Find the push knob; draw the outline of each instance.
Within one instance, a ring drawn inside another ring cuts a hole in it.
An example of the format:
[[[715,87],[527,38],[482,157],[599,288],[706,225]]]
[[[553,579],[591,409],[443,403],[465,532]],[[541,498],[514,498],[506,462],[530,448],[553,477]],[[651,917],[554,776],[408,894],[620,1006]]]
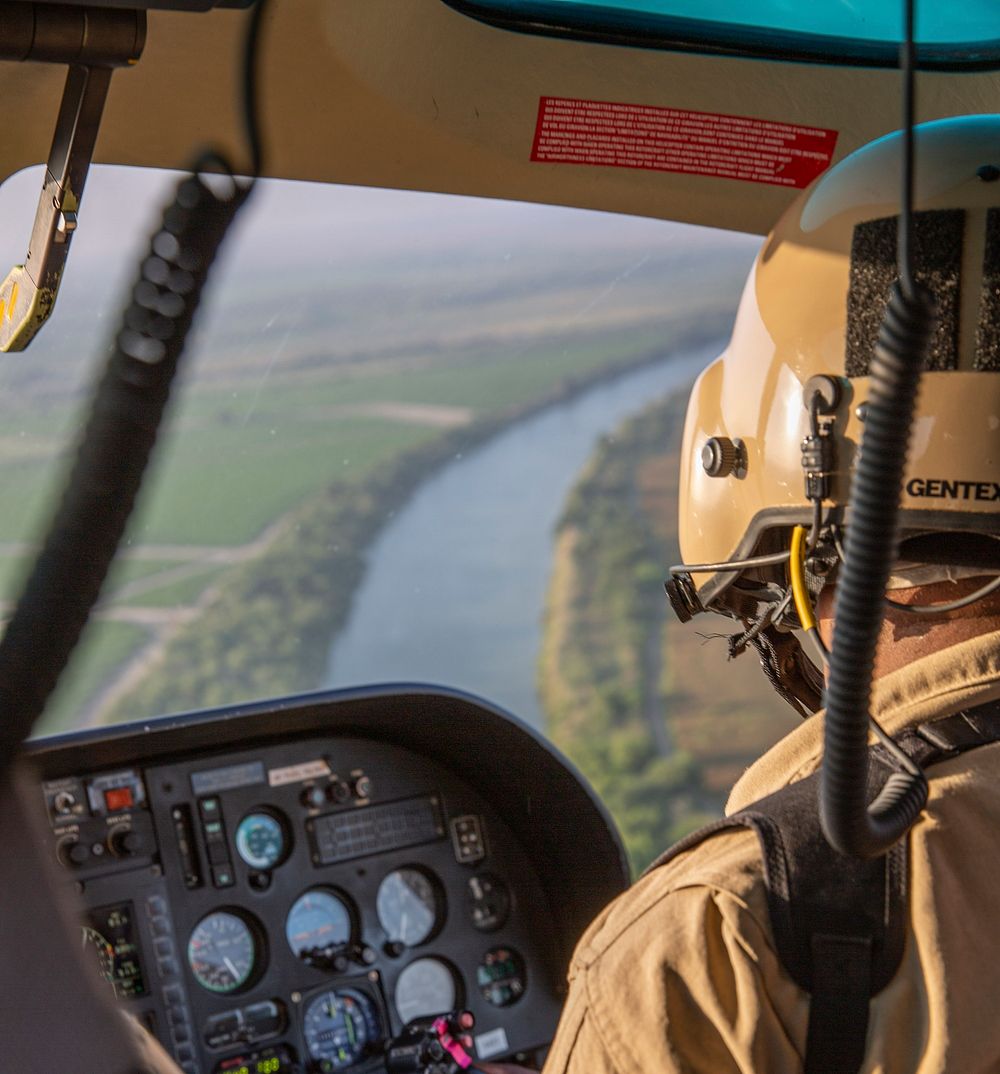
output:
[[[702,450],[701,459],[704,470],[711,477],[726,477],[735,471],[738,459],[738,452],[736,446],[732,440],[726,437],[711,437],[705,444]]]
[[[143,848],[144,842],[140,833],[130,828],[118,828],[111,833],[108,840],[109,848],[115,857],[128,857],[140,853]]]
[[[351,796],[351,788],[347,783],[341,780],[337,780],[329,785],[327,790],[327,794],[331,802],[335,804],[342,804],[348,801]]]
[[[61,842],[57,848],[57,856],[62,864],[71,868],[77,868],[86,863],[90,857],[91,852],[87,845],[74,839]]]
[[[703,447],[701,455],[702,464],[705,471],[711,477],[726,477],[732,474],[739,479],[745,478],[747,471],[747,449],[743,440],[719,436],[709,438]]]
[[[321,808],[326,803],[326,789],[318,783],[306,788],[302,792],[301,799],[302,803],[306,808],[315,809]]]

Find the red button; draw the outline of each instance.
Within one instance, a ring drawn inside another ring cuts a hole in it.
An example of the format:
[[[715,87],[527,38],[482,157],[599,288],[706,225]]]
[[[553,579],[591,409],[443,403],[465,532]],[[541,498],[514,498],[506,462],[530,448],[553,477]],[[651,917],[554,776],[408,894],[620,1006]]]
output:
[[[106,808],[111,812],[129,808],[133,806],[134,802],[132,789],[129,787],[122,787],[104,791],[104,796]]]

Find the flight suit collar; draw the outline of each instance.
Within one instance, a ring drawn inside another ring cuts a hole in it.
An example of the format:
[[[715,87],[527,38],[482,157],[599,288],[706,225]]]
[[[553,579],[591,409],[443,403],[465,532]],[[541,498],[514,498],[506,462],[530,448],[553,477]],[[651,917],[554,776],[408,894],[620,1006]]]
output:
[[[949,647],[903,667],[879,680],[873,691],[873,712],[887,732],[893,735],[914,724],[1000,698],[1000,630]],[[731,792],[726,809],[728,816],[784,786],[807,776],[819,767],[822,749],[822,712],[811,717],[780,741],[744,773]]]

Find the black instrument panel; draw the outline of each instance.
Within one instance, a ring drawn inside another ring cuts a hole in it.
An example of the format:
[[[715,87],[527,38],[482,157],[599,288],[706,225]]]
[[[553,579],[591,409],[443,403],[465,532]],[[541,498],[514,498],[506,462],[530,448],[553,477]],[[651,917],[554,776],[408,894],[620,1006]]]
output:
[[[92,949],[95,969],[124,1005],[160,1039],[187,1074],[275,1074],[381,1070],[383,1044],[411,1020],[465,1007],[475,1015],[474,1052],[481,1060],[536,1053],[551,1040],[561,1007],[566,961],[585,922],[628,881],[618,838],[588,790],[548,744],[513,719],[464,695],[412,689],[405,691],[362,691],[169,720],[130,737],[128,728],[49,741],[34,747],[56,856],[83,897],[83,942]]]

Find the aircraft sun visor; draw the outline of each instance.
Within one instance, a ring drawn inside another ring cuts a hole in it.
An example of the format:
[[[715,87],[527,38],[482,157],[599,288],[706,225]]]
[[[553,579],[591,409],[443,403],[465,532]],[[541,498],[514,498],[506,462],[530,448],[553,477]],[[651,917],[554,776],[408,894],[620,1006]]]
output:
[[[537,0],[443,0],[453,8],[482,21],[512,30],[643,47],[851,66],[896,67],[903,28],[899,0],[871,0],[863,5],[847,4],[840,0],[813,0],[806,4],[789,4],[784,0]],[[916,23],[919,67],[942,70],[990,70],[1000,68],[1000,7],[975,0],[959,0],[947,5],[922,5]]]

